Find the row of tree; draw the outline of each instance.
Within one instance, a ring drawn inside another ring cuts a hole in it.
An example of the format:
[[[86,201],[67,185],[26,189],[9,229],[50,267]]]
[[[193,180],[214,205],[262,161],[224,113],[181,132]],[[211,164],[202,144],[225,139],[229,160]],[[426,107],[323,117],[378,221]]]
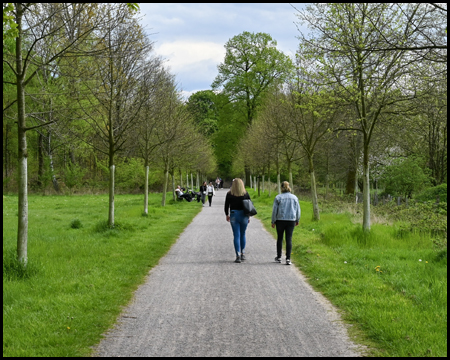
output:
[[[28,183],[43,188],[49,181],[57,190],[62,183],[69,188],[101,179],[109,183],[109,225],[114,226],[115,169],[117,164],[119,177],[135,178],[145,195],[144,209],[147,213],[148,182],[160,182],[164,207],[171,174],[173,190],[175,177],[181,181],[185,173],[196,174],[197,181],[215,177],[217,168],[222,178],[242,175],[250,185],[251,175],[269,179],[275,176],[279,185],[282,173],[288,174],[290,182],[311,188],[315,219],[320,219],[315,179],[325,184],[346,183],[346,193],[354,193],[358,187],[364,191],[364,230],[370,230],[370,183],[387,185],[392,166],[400,165],[405,179],[404,192],[410,195],[414,189],[406,175],[408,168],[415,178],[431,179],[434,186],[447,181],[447,130],[446,5],[426,4],[312,4],[297,12],[298,18],[312,29],[312,36],[299,35],[300,45],[295,60],[276,49],[277,42],[268,34],[243,32],[225,43],[226,54],[211,89],[197,92],[185,103],[180,98],[175,79],[152,52],[152,43],[139,23],[135,4],[8,4],[4,6],[3,96],[4,186],[17,186],[19,197],[18,258],[26,263],[28,216]]]
[[[16,3],[6,12],[13,14],[17,32],[11,34],[4,30],[3,75],[4,178],[10,179],[17,172],[18,204],[18,259],[26,264],[28,231],[28,159],[37,159],[37,183],[44,186],[46,164],[54,186],[58,191],[60,179],[54,168],[54,154],[58,154],[59,165],[61,169],[61,153],[67,151],[66,173],[73,179],[82,172],[82,161],[94,156],[96,166],[108,170],[109,194],[108,225],[114,227],[115,168],[118,155],[127,161],[138,158],[145,169],[144,212],[147,212],[149,164],[164,174],[162,205],[166,204],[166,193],[169,187],[169,173],[173,176],[178,169],[193,169],[203,174],[215,167],[210,144],[197,128],[190,113],[181,98],[175,79],[163,65],[162,60],[152,54],[152,43],[141,26],[134,7],[124,4],[24,4]],[[30,134],[34,140],[29,150],[26,135]],[[17,156],[17,167],[8,161]],[[17,154],[11,147],[17,143]]]
[[[276,49],[276,42],[267,34],[245,32],[227,41],[224,62],[218,66],[219,74],[211,86],[216,90],[231,103],[234,116],[228,117],[234,131],[225,134],[223,126],[219,126],[213,142],[218,149],[239,139],[238,146],[229,151],[228,162],[223,161],[223,154],[216,153],[220,168],[226,168],[234,162],[234,173],[243,175],[243,168],[248,185],[251,172],[261,178],[270,174],[271,169],[275,169],[279,184],[281,171],[288,173],[292,183],[292,169],[308,169],[315,220],[320,218],[317,198],[315,162],[320,164],[323,182],[345,182],[347,192],[352,193],[359,187],[363,192],[364,205],[363,228],[370,231],[370,195],[371,181],[385,180],[385,187],[390,180],[388,166],[399,165],[399,159],[410,159],[404,164],[420,164],[421,174],[411,171],[411,179],[404,173],[406,185],[401,190],[411,197],[415,184],[426,185],[429,172],[431,184],[437,185],[447,181],[447,105],[446,5],[426,4],[356,4],[312,4],[297,12],[299,20],[313,30],[311,36],[299,35],[300,45],[294,61]],[[214,108],[214,95],[203,92],[192,95],[190,102],[207,104],[208,109]],[[210,123],[211,113],[205,113],[197,120]],[[215,104],[219,114],[225,108],[218,100]]]

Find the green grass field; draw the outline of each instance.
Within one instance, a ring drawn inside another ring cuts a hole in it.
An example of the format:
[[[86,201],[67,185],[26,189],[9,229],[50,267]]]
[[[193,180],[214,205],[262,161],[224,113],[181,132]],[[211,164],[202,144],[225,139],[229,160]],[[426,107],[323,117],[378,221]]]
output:
[[[309,279],[310,283],[342,311],[343,319],[352,324],[351,332],[359,342],[369,345],[369,356],[393,356],[397,357],[410,356],[430,356],[447,357],[447,248],[436,248],[430,236],[407,232],[396,224],[390,225],[372,224],[369,236],[363,233],[361,223],[354,224],[349,213],[322,212],[320,222],[312,221],[312,203],[300,201],[302,212],[300,224],[294,231],[292,261]],[[276,238],[276,231],[270,227],[274,194],[269,198],[267,193],[258,198],[255,192],[249,190],[265,228]]]
[[[17,196],[3,196],[3,356],[89,356],[92,346],[98,343],[102,334],[113,325],[122,308],[127,304],[147,273],[169,249],[183,230],[201,209],[198,203],[171,202],[165,207],[160,206],[161,194],[150,195],[148,216],[143,216],[143,195],[116,195],[115,229],[109,229],[106,225],[108,206],[108,195],[60,196],[29,196],[29,220],[28,267],[25,272],[15,260],[17,221]],[[436,248],[430,237],[406,232],[395,224],[391,225],[372,224],[370,236],[365,235],[349,213],[322,212],[320,222],[312,222],[312,205],[308,202],[301,202],[302,218],[294,233],[292,261],[309,278],[309,282],[341,310],[343,319],[352,324],[350,332],[358,342],[369,345],[368,356],[447,356],[447,248]],[[269,198],[266,193],[259,198],[250,190],[259,215],[267,230],[275,237],[275,229],[269,227],[274,194]]]
[[[161,194],[150,195],[148,216],[143,216],[143,196],[133,195],[115,195],[115,229],[109,229],[106,225],[108,210],[108,195],[62,196],[29,196],[28,270],[24,273],[15,260],[17,232],[17,196],[3,196],[3,356],[52,356],[88,356],[92,346],[98,342],[102,333],[112,326],[124,305],[131,299],[133,292],[143,281],[148,272],[169,249],[183,230],[201,209],[198,203],[171,202],[165,207],[160,206]]]

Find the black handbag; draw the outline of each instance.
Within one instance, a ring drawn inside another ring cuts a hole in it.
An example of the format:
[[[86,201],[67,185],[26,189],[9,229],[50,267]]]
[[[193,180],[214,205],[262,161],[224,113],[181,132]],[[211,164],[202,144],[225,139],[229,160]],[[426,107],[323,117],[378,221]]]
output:
[[[257,214],[257,212],[251,200],[249,199],[243,199],[243,208],[245,216],[253,216]]]

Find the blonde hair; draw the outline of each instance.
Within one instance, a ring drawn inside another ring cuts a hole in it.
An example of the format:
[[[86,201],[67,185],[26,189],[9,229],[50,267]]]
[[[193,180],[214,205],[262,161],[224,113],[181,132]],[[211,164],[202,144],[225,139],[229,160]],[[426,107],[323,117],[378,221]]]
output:
[[[235,178],[232,183],[230,190],[231,195],[236,196],[244,196],[247,192],[245,189],[245,187],[243,181],[239,178]]]
[[[281,192],[283,193],[287,192],[291,192],[291,188],[289,186],[289,182],[285,181],[283,183],[282,181],[281,188]]]

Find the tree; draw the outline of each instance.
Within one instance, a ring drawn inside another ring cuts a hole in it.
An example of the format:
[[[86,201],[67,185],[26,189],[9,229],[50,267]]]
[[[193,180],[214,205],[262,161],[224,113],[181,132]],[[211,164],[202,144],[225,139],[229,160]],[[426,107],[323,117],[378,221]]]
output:
[[[170,81],[170,76],[163,68],[159,68],[159,64],[147,64],[154,70],[146,72],[147,74],[143,80],[145,83],[146,100],[141,109],[139,121],[135,134],[137,151],[144,161],[145,173],[144,198],[144,213],[148,215],[148,187],[149,165],[153,157],[155,152],[162,143],[158,141],[155,134],[159,125],[159,121],[163,120],[158,116],[164,103],[163,97],[167,95],[164,91],[166,88],[165,83]]]
[[[73,55],[77,53],[77,46],[84,42],[94,30],[102,25],[105,21],[104,15],[97,9],[102,6],[98,4],[29,4],[15,3],[12,12],[14,16],[14,22],[17,26],[17,33],[7,37],[16,35],[14,52],[4,54],[3,61],[14,74],[14,81],[4,81],[4,83],[12,85],[17,89],[17,97],[4,107],[4,110],[17,103],[18,153],[18,178],[19,186],[18,209],[18,234],[17,245],[18,261],[27,264],[28,220],[28,191],[27,184],[28,180],[27,169],[28,154],[26,132],[48,124],[30,124],[27,112],[25,97],[25,90],[37,73],[45,68],[52,67],[56,60],[71,51]],[[65,29],[64,14],[68,11],[85,26],[73,37],[64,36]],[[50,54],[43,60],[35,50],[40,46],[46,46]],[[44,6],[50,11],[40,11]]]
[[[391,21],[385,24],[382,28],[375,18],[379,14],[366,13],[374,27],[384,39],[384,43],[379,43],[379,51],[392,50],[390,51],[403,50],[414,52],[415,56],[422,60],[427,61],[447,63],[447,6],[445,3],[441,4],[431,3],[392,3],[389,8],[389,12],[394,15],[395,21]],[[396,36],[385,36],[386,33],[396,34]]]
[[[381,118],[394,107],[406,103],[416,95],[410,80],[411,65],[417,59],[406,50],[393,50],[379,51],[386,44],[386,40],[396,36],[396,33],[389,31],[389,23],[401,22],[401,14],[390,11],[390,4],[351,3],[353,4],[316,4],[308,6],[297,14],[300,20],[306,23],[315,30],[315,35],[309,39],[301,35],[302,44],[309,49],[310,56],[316,59],[321,72],[329,79],[329,86],[334,86],[344,102],[354,109],[355,115],[353,123],[343,124],[342,129],[361,132],[363,139],[363,227],[364,231],[370,231],[370,193],[369,166],[370,144],[374,130]],[[383,29],[383,36],[377,29]]]
[[[84,97],[80,103],[83,109],[85,119],[91,127],[93,136],[88,142],[99,151],[108,156],[108,167],[110,172],[109,185],[109,202],[108,223],[109,227],[114,227],[114,179],[115,165],[114,158],[116,153],[124,149],[125,145],[132,140],[132,128],[138,125],[141,109],[147,100],[148,96],[145,81],[154,70],[154,66],[146,60],[152,49],[152,44],[144,34],[143,30],[130,13],[126,6],[109,6],[107,9],[108,17],[119,20],[118,26],[112,24],[104,29],[103,40],[99,45],[99,50],[103,52],[104,56],[92,58],[91,67],[88,72],[93,77],[83,79],[90,96]]]
[[[206,136],[211,137],[218,129],[218,109],[215,101],[216,96],[212,90],[204,90],[192,94],[189,98],[187,104],[188,109],[191,113],[194,119],[194,123],[198,126],[199,130]]]
[[[229,97],[230,101],[237,102],[242,102],[242,121],[246,126],[250,126],[265,95],[272,85],[279,81],[283,80],[291,70],[292,66],[291,59],[275,48],[277,43],[269,34],[263,33],[257,33],[243,32],[243,33],[233,37],[225,45],[226,53],[224,62],[218,65],[218,69],[219,73],[212,84],[213,91],[221,89]],[[246,172],[246,182],[248,184],[249,170],[247,167]]]

